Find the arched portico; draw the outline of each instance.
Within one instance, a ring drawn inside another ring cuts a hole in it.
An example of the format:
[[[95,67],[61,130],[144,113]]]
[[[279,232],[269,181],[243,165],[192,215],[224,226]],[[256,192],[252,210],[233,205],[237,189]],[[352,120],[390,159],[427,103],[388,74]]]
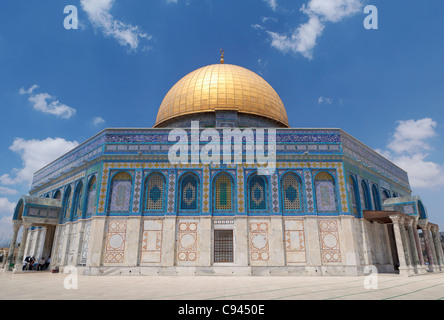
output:
[[[8,263],[7,267],[10,271],[14,264],[14,252],[20,228],[23,227],[22,237],[14,268],[14,272],[20,272],[22,269],[22,265],[29,231],[32,226],[45,228],[45,237],[42,255],[49,257],[51,254],[52,246],[56,227],[59,221],[59,218],[61,206],[61,201],[57,199],[43,198],[27,196],[23,196],[17,204],[13,217],[13,235],[11,242],[8,258]]]

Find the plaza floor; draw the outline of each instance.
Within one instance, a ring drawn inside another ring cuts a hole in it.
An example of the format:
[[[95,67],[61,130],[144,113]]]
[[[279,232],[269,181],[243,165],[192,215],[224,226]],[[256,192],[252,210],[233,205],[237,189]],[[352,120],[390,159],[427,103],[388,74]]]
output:
[[[408,277],[402,277],[395,275],[380,274],[370,282],[368,277],[256,277],[155,277],[143,276],[139,277],[111,276],[78,276],[77,280],[68,274],[54,274],[47,272],[38,272],[19,274],[14,274],[0,271],[0,300],[105,300],[239,300],[305,300],[329,300],[333,299],[360,300],[444,300],[444,273]]]

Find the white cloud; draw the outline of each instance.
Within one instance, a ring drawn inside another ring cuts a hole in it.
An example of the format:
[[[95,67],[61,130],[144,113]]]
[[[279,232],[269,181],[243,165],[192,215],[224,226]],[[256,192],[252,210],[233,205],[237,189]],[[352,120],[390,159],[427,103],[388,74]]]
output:
[[[19,169],[15,168],[8,174],[4,174],[0,176],[0,183],[6,185],[12,185],[22,183],[30,184],[35,172],[69,151],[78,146],[78,142],[74,141],[70,141],[60,138],[48,138],[44,140],[25,140],[21,138],[16,138],[9,149],[21,156],[23,167]]]
[[[114,4],[114,0],[81,0],[82,9],[86,12],[90,21],[96,28],[101,30],[105,36],[109,36],[112,37],[118,41],[120,45],[127,46],[132,50],[137,50],[142,39],[150,40],[152,37],[141,30],[139,26],[134,26],[115,19],[110,13],[111,10]],[[174,2],[173,0],[168,2]]]
[[[297,28],[289,35],[281,34],[269,31],[267,32],[271,37],[271,45],[284,53],[293,53],[300,54],[306,58],[313,59],[313,51],[318,39],[322,34],[325,28],[327,22],[337,23],[343,19],[357,13],[361,10],[362,6],[361,0],[310,0],[308,3],[303,5],[300,10],[308,16],[308,21]]]
[[[102,117],[98,116],[96,117],[93,118],[93,123],[96,127],[97,126],[101,125],[105,123],[105,121]]]
[[[426,118],[422,119],[416,120],[399,121],[394,133],[391,141],[387,146],[386,150],[375,150],[393,162],[408,173],[411,187],[416,188],[431,188],[444,186],[444,165],[427,160],[430,155],[424,151],[433,150],[428,140],[438,135],[435,130],[437,124],[432,118]]]
[[[27,89],[21,88],[19,91],[20,95],[29,95],[28,100],[32,103],[35,110],[50,114],[55,115],[62,118],[68,119],[72,117],[76,113],[76,109],[59,102],[56,98],[47,93],[42,93],[34,94],[35,89],[37,89],[39,85],[34,85]]]
[[[14,195],[18,194],[18,191],[7,187],[1,186],[0,187],[0,194],[3,195]]]
[[[339,22],[344,18],[360,12],[362,8],[361,0],[310,0],[307,5],[302,5],[304,6],[300,9],[304,12],[309,16],[314,15],[318,16],[322,20],[330,22]]]
[[[432,149],[427,140],[428,139],[436,136],[435,128],[437,127],[437,123],[432,118],[423,118],[425,119],[415,120],[399,121],[393,137],[393,141],[388,146],[389,149],[399,154],[405,152],[412,154],[415,154],[422,151]]]
[[[3,237],[9,237],[12,233],[12,219],[16,204],[16,203],[11,202],[6,198],[1,197],[3,198],[0,198],[0,238]]]
[[[267,3],[270,8],[274,11],[277,9],[278,3],[277,5],[277,0],[262,0],[266,3]]]
[[[326,97],[321,96],[320,98],[319,96],[318,103],[319,104],[324,104],[322,103],[328,104],[332,104],[333,100],[333,99]]]

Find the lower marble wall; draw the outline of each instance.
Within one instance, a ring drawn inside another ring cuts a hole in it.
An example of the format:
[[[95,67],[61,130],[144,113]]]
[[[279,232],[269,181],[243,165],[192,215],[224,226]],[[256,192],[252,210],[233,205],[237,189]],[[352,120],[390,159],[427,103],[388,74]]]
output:
[[[108,218],[102,217],[58,226],[53,247],[54,263],[60,266],[72,265],[83,266],[86,274],[107,274],[135,267],[141,275],[145,272],[157,274],[170,273],[203,274],[299,274],[304,275],[337,274],[346,275],[359,274],[365,265],[372,264],[393,265],[386,225],[372,224],[348,216],[332,217],[280,217],[231,217],[227,218],[199,217],[151,217]],[[214,263],[214,230],[233,230],[233,263]]]

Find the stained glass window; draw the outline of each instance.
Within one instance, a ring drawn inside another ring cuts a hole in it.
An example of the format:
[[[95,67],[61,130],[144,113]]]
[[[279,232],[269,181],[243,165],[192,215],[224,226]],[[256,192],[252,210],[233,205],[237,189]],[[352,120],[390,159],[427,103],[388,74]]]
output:
[[[284,178],[282,182],[283,193],[284,207],[285,210],[301,210],[300,194],[299,181],[297,177],[293,174],[287,174]]]
[[[266,201],[267,197],[266,188],[266,184],[264,178],[260,176],[256,175],[250,180],[249,187],[249,192],[250,196],[249,203],[250,201],[249,206],[251,210],[265,210],[266,208]]]
[[[224,175],[221,175],[221,176],[217,178],[215,185],[215,202],[216,200],[215,206],[216,210],[232,210],[232,185],[231,180],[228,176]]]
[[[112,212],[126,212],[130,210],[131,189],[132,183],[132,176],[125,172],[120,172],[113,177],[111,185],[111,191],[109,211]]]
[[[164,178],[159,174],[155,174],[150,176],[147,181],[146,192],[145,196],[146,198],[145,210],[163,210],[164,194]]]
[[[180,188],[180,197],[181,195],[180,209],[185,210],[197,210],[198,183],[196,178],[190,174],[185,177],[182,180]]]
[[[67,219],[70,217],[71,205],[71,187],[68,187],[65,192],[63,204],[64,212],[63,216],[66,220]]]
[[[356,215],[358,211],[357,206],[356,195],[355,184],[353,179],[350,175],[349,177],[348,186],[349,193],[349,197],[351,201],[351,204],[353,212]]]
[[[96,208],[96,200],[95,202],[96,194],[96,178],[94,175],[90,180],[88,188],[87,210],[87,214],[90,215],[94,213]]]
[[[74,200],[74,217],[76,217],[81,216],[82,212],[81,202],[83,190],[83,183],[81,182],[77,185],[76,192]]]
[[[327,212],[337,211],[336,201],[335,184],[333,177],[327,172],[322,172],[317,174],[315,178],[315,186],[316,196],[317,210],[320,211],[329,211]]]

